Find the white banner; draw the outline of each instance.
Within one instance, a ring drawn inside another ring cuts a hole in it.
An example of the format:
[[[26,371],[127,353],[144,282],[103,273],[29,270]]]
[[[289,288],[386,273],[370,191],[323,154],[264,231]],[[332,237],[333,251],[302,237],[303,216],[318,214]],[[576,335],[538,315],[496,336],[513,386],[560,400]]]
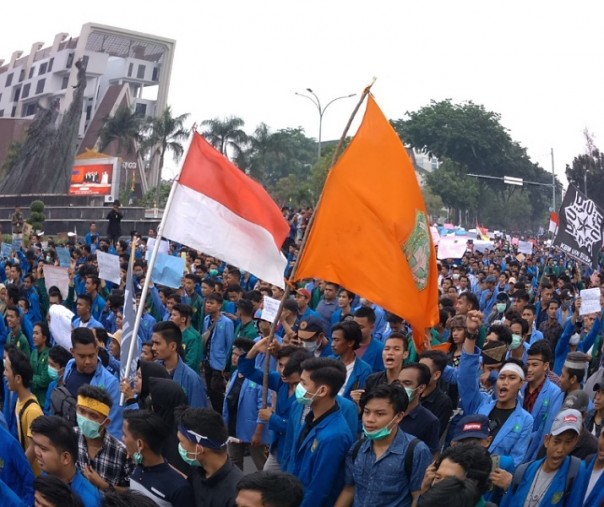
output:
[[[66,299],[68,295],[69,285],[69,277],[68,268],[49,265],[45,264],[43,270],[45,279],[45,283],[47,290],[52,286],[56,286],[61,292],[63,299]]]
[[[119,256],[107,253],[97,250],[97,259],[99,271],[99,278],[109,281],[119,286],[121,279],[120,261]]]
[[[459,259],[463,256],[467,248],[467,238],[465,237],[445,236],[447,237],[441,237],[438,247],[437,259]]]
[[[533,251],[533,243],[529,241],[519,241],[518,244],[518,252],[527,255],[532,255]]]

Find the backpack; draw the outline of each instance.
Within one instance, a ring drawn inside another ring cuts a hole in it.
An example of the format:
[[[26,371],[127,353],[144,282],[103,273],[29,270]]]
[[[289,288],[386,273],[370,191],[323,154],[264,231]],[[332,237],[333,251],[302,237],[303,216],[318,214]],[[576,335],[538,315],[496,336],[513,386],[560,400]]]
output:
[[[581,460],[574,456],[570,456],[571,460],[566,479],[564,494],[565,503],[571,491],[575,481],[578,475],[581,464]],[[529,465],[534,462],[530,462],[528,463],[524,463],[519,466],[514,473],[511,485],[512,493],[516,493],[522,479],[526,472]]]
[[[76,410],[76,400],[65,386],[57,386],[53,391],[51,395],[51,409],[53,414],[61,417],[67,421],[71,425],[75,427],[77,425]]]
[[[22,423],[22,419],[27,409],[31,404],[38,403],[35,399],[29,398],[25,403],[18,413],[18,420],[19,436],[20,442],[24,451],[26,450],[26,433]]]
[[[407,476],[410,481],[411,478],[413,463],[414,451],[416,446],[420,442],[420,438],[413,438],[409,444],[405,454],[405,458],[404,469]],[[358,455],[361,445],[366,441],[363,439],[359,439],[356,443],[353,449],[352,454],[352,463],[354,464]]]

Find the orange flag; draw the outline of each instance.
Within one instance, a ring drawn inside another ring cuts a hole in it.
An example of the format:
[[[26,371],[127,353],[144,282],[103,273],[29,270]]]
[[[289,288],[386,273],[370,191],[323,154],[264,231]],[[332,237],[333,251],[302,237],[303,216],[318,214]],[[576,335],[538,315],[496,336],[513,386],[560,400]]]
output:
[[[422,351],[425,329],[435,324],[439,319],[436,257],[424,201],[412,163],[400,139],[370,94],[365,115],[356,136],[328,175],[319,207],[296,273],[296,280],[307,278],[319,278],[337,283],[408,321],[414,329],[414,341],[417,349]]]

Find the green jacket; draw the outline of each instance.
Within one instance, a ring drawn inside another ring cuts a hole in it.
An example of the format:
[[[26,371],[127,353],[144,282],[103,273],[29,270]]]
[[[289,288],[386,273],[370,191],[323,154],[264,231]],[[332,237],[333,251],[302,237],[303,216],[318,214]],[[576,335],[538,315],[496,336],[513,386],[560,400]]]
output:
[[[190,326],[182,333],[183,348],[185,352],[185,363],[196,372],[200,372],[201,365],[203,358],[203,347],[201,334]]]
[[[44,407],[45,403],[47,390],[51,380],[48,373],[49,347],[46,347],[41,353],[37,348],[32,351],[30,361],[32,365],[34,373],[32,382],[30,387],[32,392],[37,398],[41,406]]]
[[[26,354],[29,359],[31,355],[31,348],[29,342],[25,336],[19,328],[17,337],[13,335],[13,330],[9,331],[8,338],[7,336],[6,346],[11,345],[15,345],[17,349],[21,350]]]

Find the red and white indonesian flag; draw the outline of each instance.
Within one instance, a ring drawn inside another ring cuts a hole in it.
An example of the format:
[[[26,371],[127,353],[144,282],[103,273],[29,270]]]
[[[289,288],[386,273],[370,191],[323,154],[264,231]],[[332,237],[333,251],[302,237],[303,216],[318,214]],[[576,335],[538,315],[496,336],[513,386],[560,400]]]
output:
[[[550,218],[548,231],[554,233],[556,235],[559,224],[559,216],[557,212],[553,211],[552,211],[550,215]]]
[[[218,258],[249,272],[263,280],[284,288],[284,272],[287,262],[280,249],[289,232],[289,226],[280,209],[263,187],[244,173],[210,145],[200,134],[195,132],[180,175],[174,183],[172,203],[166,217],[162,232],[163,237]]]

